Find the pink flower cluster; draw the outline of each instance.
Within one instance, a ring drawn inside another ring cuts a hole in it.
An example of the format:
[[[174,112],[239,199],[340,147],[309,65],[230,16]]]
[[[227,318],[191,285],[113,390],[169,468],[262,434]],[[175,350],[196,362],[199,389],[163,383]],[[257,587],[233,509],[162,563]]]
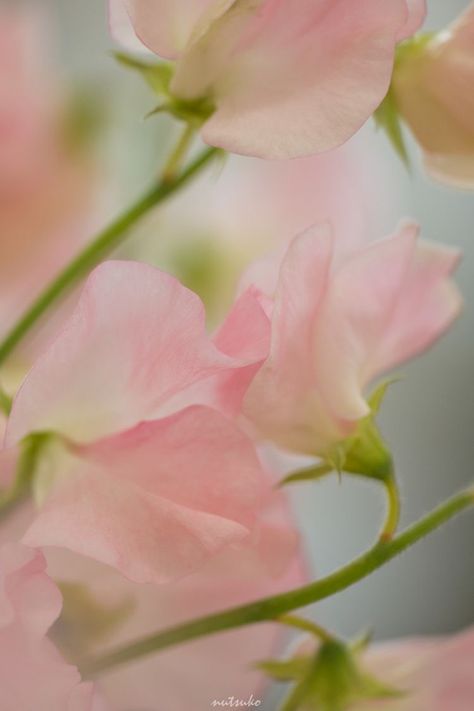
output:
[[[223,324],[211,338],[205,332],[203,307],[198,297],[172,277],[143,263],[105,262],[89,277],[73,315],[27,375],[14,401],[5,435],[6,454],[31,433],[53,432],[55,437],[45,445],[50,464],[46,477],[37,476],[35,486],[42,505],[24,540],[32,546],[61,545],[116,567],[136,582],[165,582],[191,572],[223,549],[250,540],[263,511],[272,499],[272,479],[260,463],[249,431],[255,428],[261,436],[297,453],[320,454],[349,435],[368,410],[363,390],[376,376],[426,348],[444,331],[458,313],[461,299],[449,277],[458,259],[454,251],[417,241],[417,229],[406,225],[396,235],[348,254],[335,253],[332,229],[324,225],[293,240],[280,263],[276,259],[250,268],[239,296]]]
[[[27,375],[15,399],[7,425],[3,460],[7,468],[24,438],[34,433],[51,433],[42,446],[33,485],[39,506],[22,539],[28,546],[65,548],[114,567],[135,583],[170,583],[202,570],[213,561],[254,558],[278,580],[296,554],[297,536],[255,448],[261,436],[296,452],[317,454],[322,448],[347,436],[367,410],[363,387],[379,373],[426,348],[446,329],[458,312],[460,300],[450,276],[458,257],[453,251],[417,241],[417,229],[409,225],[387,239],[347,252],[334,249],[334,238],[328,225],[324,225],[293,239],[282,257],[252,266],[243,279],[241,293],[223,324],[212,337],[206,334],[201,301],[174,278],[147,265],[135,262],[106,262],[92,273],[70,318]]]
[[[134,704],[156,704],[157,680],[163,711],[187,711],[210,703],[208,677],[213,674],[212,696],[254,693],[261,681],[257,673],[241,674],[244,663],[266,657],[282,634],[274,624],[192,643],[193,647],[165,652],[160,665],[127,668],[97,685],[82,680],[77,668],[65,661],[94,646],[102,630],[70,630],[69,605],[73,605],[79,627],[84,609],[95,611],[125,641],[153,629],[286,590],[307,580],[306,564],[288,501],[261,451],[268,446],[281,452],[320,458],[352,436],[370,411],[369,391],[380,377],[432,346],[458,316],[462,300],[452,277],[459,259],[458,250],[421,240],[418,225],[405,221],[392,235],[378,240],[364,239],[349,217],[336,216],[288,239],[276,252],[251,264],[243,273],[235,300],[215,332],[209,333],[202,299],[173,276],[140,261],[106,260],[90,273],[71,312],[42,349],[14,396],[6,421],[0,464],[2,490],[13,486],[27,455],[34,503],[23,506],[11,529],[2,524],[0,555],[0,711],[101,711],[107,704],[124,711]],[[204,141],[234,152],[272,158],[295,157],[334,148],[348,139],[380,105],[392,82],[396,46],[417,32],[426,14],[423,0],[110,0],[110,21],[115,34],[135,49],[147,49],[176,63],[169,91],[175,100],[212,106],[201,126]],[[43,217],[48,238],[77,209],[85,183],[64,181],[66,214],[49,223],[49,200],[69,163],[51,138],[53,120],[35,89],[35,66],[22,60],[23,69],[0,88],[0,212],[10,215],[4,184],[14,191],[8,197],[33,207],[27,215]],[[414,642],[379,648],[367,655],[367,664],[390,682],[415,693],[356,709],[385,708],[395,711],[467,711],[474,697],[472,631],[450,641]],[[394,90],[412,128],[421,137],[419,105],[405,98],[405,75],[395,73]],[[458,165],[458,145],[420,140],[432,162],[445,171],[447,154]],[[24,241],[5,247],[21,263],[31,247]],[[177,675],[190,671],[192,679],[176,701]],[[470,12],[452,36],[472,37]],[[1,64],[19,65],[7,40]],[[457,55],[452,38],[440,50],[452,63]],[[44,192],[28,203],[44,170]],[[30,234],[15,210],[19,234]],[[27,159],[34,144],[39,166]],[[62,607],[58,578],[63,578],[64,613]]]

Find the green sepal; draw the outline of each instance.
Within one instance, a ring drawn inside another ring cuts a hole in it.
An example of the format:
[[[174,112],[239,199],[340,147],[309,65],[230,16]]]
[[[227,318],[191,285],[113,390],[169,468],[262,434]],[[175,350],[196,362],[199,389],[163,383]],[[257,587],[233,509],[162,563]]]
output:
[[[343,642],[333,639],[320,644],[314,655],[298,656],[283,662],[265,662],[259,666],[277,681],[295,681],[295,685],[281,707],[281,711],[345,711],[358,702],[378,699],[397,698],[403,693],[383,683],[371,675],[360,665],[357,653]]]
[[[392,480],[394,467],[392,456],[377,426],[376,418],[389,386],[393,383],[395,379],[390,379],[382,382],[372,393],[368,400],[370,413],[358,423],[355,433],[345,440],[336,444],[321,456],[321,462],[313,466],[291,473],[280,482],[278,486],[307,481],[316,481],[333,472],[341,474],[344,472],[381,481],[385,483]]]
[[[307,481],[314,481],[322,478],[328,474],[334,471],[335,467],[331,464],[325,462],[305,469],[299,470],[287,476],[277,484],[281,487],[289,484]]]
[[[192,124],[201,125],[215,110],[215,105],[209,97],[203,97],[192,100],[184,100],[174,96],[170,89],[171,81],[173,77],[173,65],[162,62],[156,63],[146,62],[124,53],[118,52],[113,54],[120,64],[139,73],[154,92],[162,98],[162,102],[147,114],[147,118],[161,113],[168,113],[180,120]]]
[[[287,682],[294,681],[299,681],[303,679],[307,676],[311,662],[310,658],[303,656],[298,656],[287,660],[268,660],[258,663],[256,667],[267,674],[268,676],[277,681]]]
[[[400,116],[394,91],[391,87],[384,99],[374,113],[374,118],[377,128],[384,130],[397,154],[404,164],[407,169],[412,170],[403,132],[402,123]]]
[[[326,454],[325,461],[332,466],[336,471],[345,472],[379,480],[386,482],[393,477],[393,458],[380,432],[376,422],[376,418],[389,386],[394,380],[388,380],[381,383],[374,391],[368,401],[370,413],[358,423],[357,429],[353,435]]]
[[[396,48],[394,74],[395,74],[404,62],[412,62],[417,59],[422,58],[430,44],[436,39],[438,33],[434,32],[427,32],[423,33],[418,33],[398,44]]]
[[[158,95],[168,97],[170,96],[169,86],[173,75],[173,69],[171,65],[163,62],[147,62],[140,60],[133,56],[120,52],[114,52],[115,59],[123,66],[138,72],[153,91]]]
[[[215,105],[207,98],[202,98],[190,101],[183,100],[170,96],[168,101],[159,105],[147,114],[147,118],[162,113],[168,113],[179,120],[189,124],[193,124],[199,126],[207,120],[215,112]]]

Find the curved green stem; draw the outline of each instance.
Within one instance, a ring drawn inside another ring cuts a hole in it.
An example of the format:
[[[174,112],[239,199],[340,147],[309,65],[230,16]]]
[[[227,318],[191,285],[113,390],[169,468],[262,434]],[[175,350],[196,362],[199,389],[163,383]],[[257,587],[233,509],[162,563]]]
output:
[[[398,486],[395,477],[393,476],[384,482],[385,487],[387,494],[388,506],[388,510],[386,519],[380,535],[380,539],[383,543],[393,538],[397,530],[400,519],[400,498]]]
[[[292,614],[287,614],[276,618],[275,622],[303,631],[308,632],[318,638],[323,642],[328,642],[333,640],[334,636],[321,626],[311,620],[308,620]]]
[[[179,176],[171,180],[165,177],[140,199],[97,236],[46,288],[24,314],[0,344],[0,364],[4,361],[49,308],[73,285],[85,275],[124,240],[129,229],[150,210],[181,189],[212,160],[220,153],[219,149],[209,148],[203,151]]]
[[[345,589],[364,578],[429,534],[460,512],[474,505],[474,490],[470,489],[456,495],[390,541],[378,541],[373,548],[336,572],[322,579],[289,592],[281,594],[191,621],[146,637],[81,665],[84,675],[96,675],[128,662],[191,640],[215,633],[265,621],[270,621],[294,610],[309,605],[333,595]]]
[[[162,177],[163,181],[173,181],[181,167],[182,163],[186,156],[196,134],[196,128],[191,124],[187,124],[184,129],[174,149],[169,157],[163,170]]]

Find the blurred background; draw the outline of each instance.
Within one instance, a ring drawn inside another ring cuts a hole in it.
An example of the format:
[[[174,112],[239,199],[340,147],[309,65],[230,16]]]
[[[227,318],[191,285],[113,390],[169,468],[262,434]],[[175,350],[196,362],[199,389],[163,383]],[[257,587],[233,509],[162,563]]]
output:
[[[407,135],[413,166],[409,174],[382,135],[370,124],[337,156],[287,164],[261,164],[251,159],[232,159],[167,208],[146,222],[130,238],[120,254],[147,259],[178,274],[207,299],[211,319],[217,319],[231,295],[238,266],[268,249],[271,244],[317,220],[334,216],[343,230],[353,228],[375,238],[392,231],[401,217],[413,217],[422,224],[423,237],[461,247],[465,256],[457,278],[467,304],[462,318],[432,352],[401,370],[402,380],[391,388],[381,415],[382,428],[394,453],[403,496],[403,524],[408,524],[474,478],[474,195],[431,183],[423,173],[418,150]],[[76,162],[77,174],[50,188],[67,207],[68,179],[74,197],[60,231],[68,245],[64,252],[57,241],[51,247],[51,270],[91,236],[94,229],[138,197],[157,173],[177,128],[166,118],[143,119],[153,107],[153,98],[139,78],[118,65],[112,56],[104,0],[31,0],[30,7],[48,8],[47,46],[41,48],[45,88],[62,107],[63,116],[80,156]],[[474,622],[474,518],[467,515],[440,531],[377,574],[316,608],[318,621],[344,634],[356,634],[370,626],[377,638],[455,631]],[[322,576],[362,551],[373,539],[383,515],[384,499],[376,486],[344,477],[341,483],[335,478],[316,485],[302,485],[294,496],[307,539],[314,572]],[[428,28],[441,28],[468,5],[467,0],[429,0]],[[45,279],[42,273],[18,297],[18,304],[30,296],[30,288]],[[44,225],[43,208],[32,226]]]

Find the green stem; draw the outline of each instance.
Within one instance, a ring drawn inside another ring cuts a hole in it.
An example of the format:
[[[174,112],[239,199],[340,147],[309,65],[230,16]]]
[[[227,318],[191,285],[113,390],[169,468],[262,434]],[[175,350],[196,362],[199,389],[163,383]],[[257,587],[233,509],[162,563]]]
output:
[[[318,638],[323,642],[333,641],[334,637],[326,629],[314,622],[291,614],[283,615],[275,619],[275,621],[287,626],[289,626],[302,631],[308,632]]]
[[[187,124],[184,129],[176,146],[169,157],[162,174],[163,181],[173,181],[175,178],[177,173],[180,169],[195,136],[196,130],[192,124]]]
[[[370,574],[462,511],[474,505],[474,489],[460,493],[444,503],[419,521],[389,541],[378,541],[374,547],[346,566],[324,578],[295,590],[194,620],[151,635],[83,664],[81,669],[85,675],[96,675],[131,661],[194,639],[215,633],[265,621],[270,621],[294,610],[312,604],[342,591]]]
[[[391,540],[396,533],[400,519],[400,498],[398,486],[395,477],[393,476],[384,481],[388,499],[388,510],[386,519],[380,535],[380,539],[382,542]]]
[[[68,289],[85,275],[124,240],[129,229],[151,209],[164,201],[183,187],[212,160],[221,152],[217,149],[209,148],[201,152],[195,160],[176,178],[171,181],[164,178],[147,193],[103,231],[70,263],[66,267],[38,297],[0,344],[0,363],[4,362],[10,354],[42,316]]]

